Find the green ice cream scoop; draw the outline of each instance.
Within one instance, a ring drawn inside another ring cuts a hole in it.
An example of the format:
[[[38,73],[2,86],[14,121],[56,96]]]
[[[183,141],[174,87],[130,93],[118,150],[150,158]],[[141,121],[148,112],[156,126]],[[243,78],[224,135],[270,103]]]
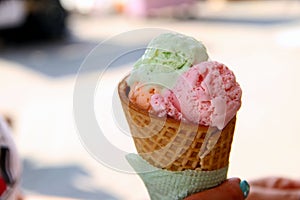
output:
[[[163,85],[166,87],[172,87],[176,81],[179,75],[186,71],[193,65],[208,60],[208,57],[205,46],[199,41],[191,37],[187,36],[177,33],[166,33],[160,35],[152,40],[149,44],[143,56],[136,62],[129,78],[128,83],[131,86],[135,82],[150,83],[154,83]]]

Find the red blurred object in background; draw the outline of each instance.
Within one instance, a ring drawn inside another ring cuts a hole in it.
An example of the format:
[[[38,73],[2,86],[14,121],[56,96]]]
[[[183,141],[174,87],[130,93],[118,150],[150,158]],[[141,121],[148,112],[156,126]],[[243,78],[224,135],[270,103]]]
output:
[[[7,187],[5,182],[1,177],[0,179],[0,196],[6,191]]]

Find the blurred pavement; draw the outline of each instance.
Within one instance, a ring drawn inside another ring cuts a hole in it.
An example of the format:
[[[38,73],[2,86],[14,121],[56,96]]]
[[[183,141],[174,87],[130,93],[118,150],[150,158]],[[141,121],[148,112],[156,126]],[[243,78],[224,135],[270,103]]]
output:
[[[300,138],[299,133],[300,93],[297,88],[300,84],[299,73],[300,37],[300,12],[296,12],[299,7],[275,7],[267,17],[263,15],[270,7],[266,4],[258,9],[259,14],[250,16],[250,12],[237,18],[246,8],[241,4],[234,4],[222,13],[232,13],[223,17],[213,9],[202,18],[186,20],[165,18],[135,19],[127,17],[113,16],[92,17],[72,16],[69,23],[71,36],[63,41],[39,43],[29,46],[9,46],[0,48],[0,113],[13,117],[17,143],[23,159],[24,169],[23,186],[25,193],[58,196],[79,199],[122,199],[127,200],[148,199],[146,191],[140,179],[135,175],[125,174],[108,168],[97,162],[82,146],[75,127],[73,117],[73,91],[77,71],[87,55],[99,43],[112,36],[138,28],[164,28],[190,35],[202,41],[206,46],[211,59],[225,63],[234,71],[243,91],[243,105],[238,114],[238,120],[232,149],[229,176],[237,176],[247,179],[269,175],[283,175],[299,179],[300,159],[298,155]],[[130,65],[142,52],[137,52],[118,63],[114,63],[112,70],[106,73],[105,83],[114,88],[122,76],[130,69]],[[122,50],[132,50],[146,41],[142,36],[133,40],[126,40],[104,46],[107,56],[117,54]],[[96,71],[92,70],[86,73],[86,77],[95,76]],[[98,68],[107,67],[99,59]],[[122,145],[132,148],[132,143],[123,142]],[[101,105],[95,105],[96,109],[101,109]]]

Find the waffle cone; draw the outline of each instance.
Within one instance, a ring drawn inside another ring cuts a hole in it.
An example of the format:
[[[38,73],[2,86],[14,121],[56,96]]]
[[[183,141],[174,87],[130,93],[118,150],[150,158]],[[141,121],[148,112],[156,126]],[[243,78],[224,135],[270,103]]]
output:
[[[129,101],[128,97],[129,89],[126,82],[126,77],[119,83],[118,90],[122,106],[124,112],[138,153],[143,158],[151,164],[156,167],[173,171],[181,171],[189,169],[194,170],[210,171],[220,169],[229,165],[229,156],[235,127],[236,117],[231,120],[223,130],[219,131],[218,129],[200,125],[178,121],[170,117],[160,118],[151,114],[146,110],[141,109]]]

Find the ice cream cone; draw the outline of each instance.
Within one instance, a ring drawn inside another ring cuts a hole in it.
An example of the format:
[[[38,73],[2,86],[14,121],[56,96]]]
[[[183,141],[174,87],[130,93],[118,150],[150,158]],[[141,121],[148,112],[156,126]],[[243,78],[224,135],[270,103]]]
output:
[[[220,131],[215,128],[179,121],[169,117],[162,118],[152,115],[146,110],[141,109],[137,106],[129,101],[128,96],[129,88],[126,82],[126,77],[119,83],[118,90],[124,112],[137,150],[140,156],[153,166],[172,171],[196,170],[205,171],[211,171],[220,169],[229,166],[229,156],[235,127],[236,117],[235,117]]]

